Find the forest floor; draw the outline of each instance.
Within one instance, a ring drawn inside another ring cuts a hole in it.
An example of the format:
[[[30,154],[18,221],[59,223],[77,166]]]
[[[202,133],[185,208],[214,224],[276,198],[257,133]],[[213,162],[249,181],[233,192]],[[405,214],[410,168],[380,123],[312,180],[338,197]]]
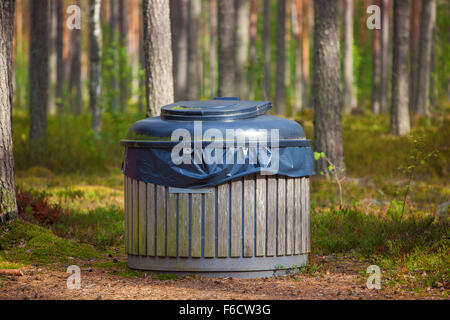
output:
[[[191,276],[178,277],[171,275],[132,271],[126,270],[126,258],[122,256],[118,258],[117,267],[100,267],[92,266],[92,261],[75,261],[81,268],[81,289],[67,289],[67,280],[66,265],[40,266],[28,266],[21,268],[23,276],[3,276],[0,281],[0,299],[38,300],[55,299],[85,299],[96,300],[145,299],[216,300],[267,299],[271,300],[284,299],[312,299],[317,300],[326,299],[355,300],[378,299],[449,299],[443,293],[444,289],[429,288],[424,291],[403,290],[383,285],[380,290],[368,289],[365,284],[366,276],[362,276],[360,272],[366,269],[369,263],[352,259],[348,257],[337,258],[316,255],[315,259],[328,270],[323,273],[280,276],[260,279],[210,278]]]

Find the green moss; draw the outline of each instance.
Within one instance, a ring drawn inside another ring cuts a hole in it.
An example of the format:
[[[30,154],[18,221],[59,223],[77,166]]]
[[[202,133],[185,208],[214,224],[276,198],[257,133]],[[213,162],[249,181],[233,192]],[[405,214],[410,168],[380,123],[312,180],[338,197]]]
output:
[[[0,227],[0,259],[14,263],[41,263],[45,264],[56,263],[67,263],[71,260],[78,258],[85,259],[100,257],[101,253],[95,250],[92,246],[74,241],[61,238],[55,235],[52,231],[30,223],[20,220],[15,220],[5,226]]]

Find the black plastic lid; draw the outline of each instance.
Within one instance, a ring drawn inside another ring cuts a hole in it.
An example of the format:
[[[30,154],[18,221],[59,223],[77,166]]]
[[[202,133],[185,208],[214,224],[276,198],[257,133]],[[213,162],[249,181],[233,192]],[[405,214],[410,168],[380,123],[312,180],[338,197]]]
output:
[[[235,97],[231,98],[215,98],[212,100],[186,101],[182,101],[161,107],[161,119],[165,120],[186,121],[200,120],[209,121],[222,121],[251,118],[256,117],[265,113],[271,108],[271,103],[268,101],[242,101]]]

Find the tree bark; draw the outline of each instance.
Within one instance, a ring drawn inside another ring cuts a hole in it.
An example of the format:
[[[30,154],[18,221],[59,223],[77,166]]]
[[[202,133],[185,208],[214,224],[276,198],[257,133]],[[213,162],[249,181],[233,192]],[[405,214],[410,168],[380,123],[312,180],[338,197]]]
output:
[[[313,6],[309,0],[303,0],[303,10],[304,14],[303,14],[302,39],[302,62],[303,84],[304,93],[303,96],[303,107],[307,106],[309,102],[308,95],[308,90],[310,82],[310,38],[309,40],[310,34],[310,26],[311,22],[310,21],[312,17]]]
[[[110,72],[110,77],[109,82],[110,88],[109,88],[112,92],[111,105],[110,107],[112,111],[117,112],[119,109],[120,100],[119,97],[119,82],[117,68],[118,61],[118,57],[119,53],[117,49],[118,46],[117,35],[118,5],[117,0],[109,1],[109,45],[113,48],[110,52],[110,56],[112,69]]]
[[[353,10],[354,0],[344,0],[344,73],[343,104],[342,109],[344,113],[349,114],[355,106],[353,103],[356,101],[354,86],[353,81],[354,81],[353,72]]]
[[[71,103],[72,101],[72,109],[76,115],[80,115],[82,111],[81,80],[81,29],[74,29],[69,31],[71,36],[71,65],[70,69],[69,90],[72,95]],[[80,0],[77,0],[76,5],[81,6]]]
[[[187,68],[188,72],[187,79],[189,79],[189,84],[187,87],[187,97],[191,100],[198,99],[199,93],[200,76],[199,53],[199,47],[198,43],[199,33],[198,35],[199,27],[199,21],[201,9],[201,4],[200,0],[189,0],[188,38],[188,64]]]
[[[430,78],[432,58],[433,36],[433,32],[435,24],[436,14],[436,0],[428,0],[423,2],[421,15],[420,28],[420,40],[419,63],[417,88],[416,99],[414,108],[418,114],[427,115],[429,114],[428,102],[430,95]]]
[[[49,57],[49,84],[50,88],[48,98],[48,113],[52,115],[56,114],[56,88],[57,72],[56,41],[57,33],[56,29],[57,25],[57,18],[56,5],[55,1],[49,1]]]
[[[239,96],[243,99],[247,99],[248,95],[248,89],[246,76],[247,72],[246,71],[248,60],[249,34],[249,0],[235,0],[236,28],[236,40],[235,63],[235,72],[237,91]]]
[[[169,3],[165,1],[153,0],[143,0],[144,28],[144,48],[146,72],[147,111],[147,117],[160,115],[161,107],[168,104],[173,103],[174,91],[173,86],[172,63],[171,37],[170,22]]]
[[[235,14],[234,1],[218,1],[218,46],[219,64],[218,95],[223,97],[228,96],[233,96],[236,94],[235,87],[235,72],[234,63],[235,41],[235,28],[236,24],[235,19]]]
[[[418,77],[418,61],[419,27],[419,20],[421,8],[421,0],[413,0],[411,4],[410,27],[409,25],[410,31],[409,51],[410,55],[410,77],[409,100],[409,105],[410,111],[416,112],[415,107],[415,99],[417,95]],[[427,0],[424,1],[427,2]]]
[[[30,40],[29,73],[29,98],[30,120],[30,130],[29,134],[30,140],[30,155],[37,163],[41,156],[45,154],[47,127],[47,108],[48,86],[48,34],[49,29],[48,22],[48,1],[31,1],[31,21]]]
[[[380,94],[381,94],[381,67],[380,44],[380,30],[374,29],[372,32],[372,90],[371,107],[372,113],[377,114],[381,113],[380,112],[381,98]],[[380,2],[378,1],[374,3],[380,7]]]
[[[170,0],[171,27],[172,39],[173,65],[174,90],[175,100],[183,100],[187,98],[188,55],[188,0]]]
[[[275,100],[275,109],[276,113],[281,114],[285,114],[285,89],[286,55],[285,45],[286,22],[285,24],[286,16],[286,0],[278,0],[277,3],[277,48],[276,71],[276,77]]]
[[[250,19],[249,30],[250,34],[249,53],[249,99],[255,99],[254,91],[256,84],[254,68],[257,62],[256,43],[257,35],[258,37],[257,30],[258,8],[258,0],[250,0]]]
[[[13,37],[15,0],[3,0],[0,5],[0,40],[0,71],[0,164],[0,224],[4,224],[9,220],[17,217],[17,210],[14,179],[14,163],[13,152],[12,129],[12,103],[13,97],[12,74],[12,51]]]
[[[63,25],[64,17],[63,4],[63,0],[56,0],[56,15],[57,19],[56,26],[56,58],[57,62],[56,71],[56,102],[58,113],[61,114],[64,112],[63,94],[64,86],[64,71],[63,48]]]
[[[89,76],[90,80],[89,85],[90,107],[92,118],[91,127],[94,132],[99,133],[101,126],[102,115],[100,102],[101,94],[101,67],[102,45],[102,37],[100,17],[101,0],[90,0],[90,27],[89,31],[90,67],[90,72]]]
[[[388,104],[389,86],[389,75],[390,61],[389,38],[389,8],[390,0],[381,0],[381,37],[380,41],[381,41],[380,47],[381,51],[381,66],[380,83],[381,81],[380,90],[380,112],[384,114],[388,112],[389,108]]]
[[[394,33],[393,68],[392,102],[391,115],[391,132],[396,135],[406,135],[410,133],[409,110],[408,102],[409,98],[408,57],[409,28],[410,0],[396,0],[394,3]]]
[[[303,2],[302,0],[296,0],[294,4],[292,1],[293,27],[293,33],[296,40],[297,48],[296,46],[295,83],[295,104],[294,111],[299,113],[302,109],[303,105],[303,93],[304,95],[303,81],[302,68],[303,70],[302,61],[302,25],[304,17]]]
[[[209,14],[210,22],[210,44],[209,61],[210,67],[209,65],[210,75],[209,73],[210,81],[210,96],[213,97],[216,95],[216,77],[217,55],[217,0],[210,0],[210,10]]]
[[[339,82],[340,74],[338,31],[338,1],[316,0],[314,4],[314,65],[313,86],[314,114],[314,150],[318,152],[324,152],[337,169],[343,169],[344,165],[342,136],[341,117],[340,94]],[[327,163],[323,159],[316,162],[316,172],[327,174]]]
[[[118,16],[120,39],[120,46],[121,52],[119,53],[120,57],[119,62],[119,103],[121,111],[125,111],[129,99],[130,93],[130,80],[127,76],[125,71],[129,60],[129,39],[128,34],[129,30],[128,17],[128,6],[129,8],[128,0],[119,0]]]
[[[263,37],[263,43],[264,49],[263,53],[264,59],[264,95],[266,100],[270,100],[271,96],[270,78],[271,76],[271,63],[270,40],[270,0],[264,0]]]

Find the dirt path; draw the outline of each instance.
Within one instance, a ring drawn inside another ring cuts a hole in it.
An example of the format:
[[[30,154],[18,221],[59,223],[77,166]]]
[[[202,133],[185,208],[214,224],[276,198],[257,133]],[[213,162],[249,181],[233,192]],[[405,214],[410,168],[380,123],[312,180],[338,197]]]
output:
[[[190,276],[173,280],[160,280],[152,278],[152,273],[141,273],[138,278],[127,277],[111,274],[111,270],[99,267],[81,267],[81,290],[67,290],[66,282],[68,275],[65,266],[39,267],[24,267],[24,276],[6,276],[0,277],[0,299],[164,299],[297,299],[439,299],[439,292],[429,292],[424,296],[408,291],[400,292],[394,289],[387,287],[380,290],[370,290],[366,288],[361,270],[365,270],[367,264],[346,260],[327,262],[327,270],[316,276],[308,275],[288,276],[251,280],[242,280],[226,278],[213,279]]]

